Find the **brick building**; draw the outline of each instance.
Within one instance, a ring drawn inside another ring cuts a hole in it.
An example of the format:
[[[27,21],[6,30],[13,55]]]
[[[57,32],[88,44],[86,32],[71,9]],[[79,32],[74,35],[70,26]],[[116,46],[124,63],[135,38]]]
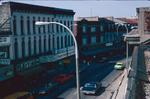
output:
[[[121,26],[119,28],[117,32],[117,28],[119,26],[115,24],[116,22],[112,20],[106,19],[108,18],[92,17],[79,17],[77,21],[77,38],[79,46],[80,54],[80,55],[94,57],[100,55],[107,56],[108,52],[113,52],[112,51],[112,50],[121,49],[124,47],[123,36],[124,33],[126,33],[126,31],[125,27]],[[111,54],[113,53],[109,53]]]

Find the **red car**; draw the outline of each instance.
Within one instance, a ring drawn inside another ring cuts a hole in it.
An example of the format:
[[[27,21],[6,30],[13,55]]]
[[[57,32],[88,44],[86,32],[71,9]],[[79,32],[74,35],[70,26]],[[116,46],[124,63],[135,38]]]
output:
[[[72,74],[61,74],[57,76],[52,79],[53,81],[59,83],[59,84],[63,84],[68,81],[72,78],[73,78],[74,75]]]

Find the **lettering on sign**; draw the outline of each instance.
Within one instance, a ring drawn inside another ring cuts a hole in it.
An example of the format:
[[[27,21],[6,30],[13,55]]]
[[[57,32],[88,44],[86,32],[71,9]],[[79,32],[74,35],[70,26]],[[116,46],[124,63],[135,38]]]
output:
[[[35,60],[25,62],[21,64],[16,65],[19,67],[17,68],[21,70],[25,69],[36,66],[36,65],[40,64],[39,59],[35,59]]]
[[[0,58],[7,58],[7,52],[0,52]]]
[[[10,63],[10,59],[0,59],[0,64],[7,65],[11,64]]]

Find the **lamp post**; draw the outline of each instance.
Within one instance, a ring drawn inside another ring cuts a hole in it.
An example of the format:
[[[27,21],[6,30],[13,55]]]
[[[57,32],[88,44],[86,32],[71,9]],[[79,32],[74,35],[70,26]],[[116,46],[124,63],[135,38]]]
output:
[[[61,23],[57,22],[35,22],[36,25],[42,25],[55,24],[59,25],[63,27],[68,30],[71,35],[73,38],[75,46],[75,53],[76,67],[76,78],[77,92],[77,99],[80,99],[80,88],[79,75],[79,69],[78,56],[79,56],[78,53],[78,48],[76,39],[73,33],[68,27]]]
[[[126,42],[126,69],[128,66],[128,42]],[[117,37],[118,35],[118,30],[120,26],[125,26],[126,30],[126,34],[128,34],[128,30],[127,25],[119,23],[115,23],[118,24],[119,24],[117,28]]]

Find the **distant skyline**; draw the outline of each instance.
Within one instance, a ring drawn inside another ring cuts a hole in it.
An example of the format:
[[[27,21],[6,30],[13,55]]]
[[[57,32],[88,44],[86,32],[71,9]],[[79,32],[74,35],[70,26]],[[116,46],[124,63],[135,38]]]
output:
[[[83,17],[96,16],[105,17],[109,16],[120,17],[131,17],[136,16],[136,8],[139,7],[150,7],[150,1],[140,1],[136,0],[132,1],[101,1],[83,1],[85,0],[78,1],[80,0],[75,1],[75,0],[70,1],[64,0],[66,1],[60,0],[55,0],[57,1],[49,0],[45,0],[41,1],[37,0],[10,0],[8,1],[13,1],[25,3],[37,5],[53,7],[68,9],[72,9],[76,13],[75,16],[75,20],[77,16],[78,17]]]

